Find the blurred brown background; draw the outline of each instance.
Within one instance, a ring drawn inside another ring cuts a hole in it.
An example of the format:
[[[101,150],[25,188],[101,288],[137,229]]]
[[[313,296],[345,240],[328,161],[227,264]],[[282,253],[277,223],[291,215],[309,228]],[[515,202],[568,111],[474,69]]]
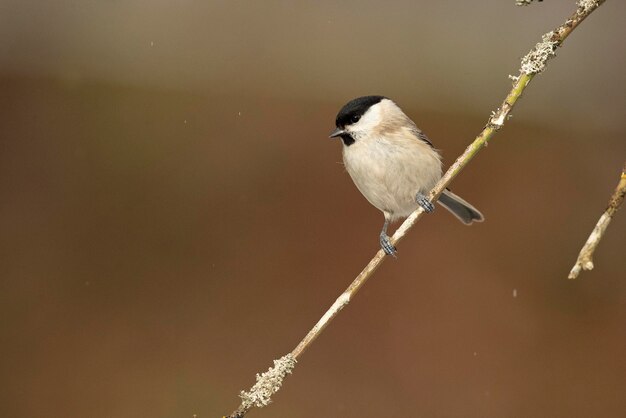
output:
[[[0,282],[1,366],[0,417],[214,417],[231,412],[238,404],[238,390],[250,388],[255,374],[292,349],[377,250],[382,217],[358,192],[341,166],[340,142],[327,139],[339,107],[356,95],[383,94],[395,99],[442,150],[448,165],[476,135],[507,92],[521,56],[574,9],[574,1],[562,0],[517,8],[513,0],[360,2],[214,1],[21,1],[0,1]],[[574,33],[544,74],[535,79],[506,126],[453,184],[452,188],[483,211],[488,221],[467,229],[442,210],[423,218],[399,247],[399,259],[388,261],[304,356],[271,407],[249,413],[256,417],[619,417],[626,408],[626,210],[617,214],[595,256],[596,269],[571,282],[565,278],[615,185],[626,154],[625,2],[609,1]]]

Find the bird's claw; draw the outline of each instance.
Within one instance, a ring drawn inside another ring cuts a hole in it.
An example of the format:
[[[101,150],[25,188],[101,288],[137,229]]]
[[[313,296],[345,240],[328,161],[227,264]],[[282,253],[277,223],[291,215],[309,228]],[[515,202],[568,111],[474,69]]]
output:
[[[390,255],[395,257],[397,253],[397,249],[396,248],[391,242],[389,237],[385,234],[381,234],[380,237],[380,243],[381,247],[385,253],[385,254]]]
[[[417,203],[423,208],[425,212],[429,213],[434,212],[435,208],[433,204],[427,197],[427,196],[421,193],[417,193],[415,198]]]

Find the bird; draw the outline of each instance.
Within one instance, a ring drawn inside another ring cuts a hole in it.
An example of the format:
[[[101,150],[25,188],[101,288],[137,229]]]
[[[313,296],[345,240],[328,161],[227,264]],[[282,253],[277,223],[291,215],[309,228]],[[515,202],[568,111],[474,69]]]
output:
[[[355,98],[343,106],[336,116],[335,127],[329,137],[341,139],[344,166],[358,189],[369,202],[384,214],[384,224],[379,236],[380,246],[387,255],[396,256],[397,250],[386,233],[391,222],[405,218],[420,206],[428,213],[434,212],[434,204],[426,197],[442,176],[441,156],[430,140],[402,110],[395,102],[384,96],[372,95]],[[459,196],[446,189],[439,197],[438,202],[466,225],[483,221],[484,217],[480,211]]]

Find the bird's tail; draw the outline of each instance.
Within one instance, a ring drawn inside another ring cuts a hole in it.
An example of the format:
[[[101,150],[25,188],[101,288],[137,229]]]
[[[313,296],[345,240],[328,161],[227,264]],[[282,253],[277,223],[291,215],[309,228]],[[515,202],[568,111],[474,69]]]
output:
[[[438,202],[455,216],[462,222],[467,225],[469,225],[473,222],[480,222],[484,221],[483,214],[470,204],[460,197],[448,190],[445,190],[440,196]]]

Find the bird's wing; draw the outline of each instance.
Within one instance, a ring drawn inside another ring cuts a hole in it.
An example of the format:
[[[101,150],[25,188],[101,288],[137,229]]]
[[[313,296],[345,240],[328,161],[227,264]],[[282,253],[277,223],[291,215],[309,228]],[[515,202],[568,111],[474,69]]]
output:
[[[414,124],[411,128],[412,133],[418,138],[423,141],[429,145],[434,149],[434,147],[432,143],[426,135],[418,128]]]

